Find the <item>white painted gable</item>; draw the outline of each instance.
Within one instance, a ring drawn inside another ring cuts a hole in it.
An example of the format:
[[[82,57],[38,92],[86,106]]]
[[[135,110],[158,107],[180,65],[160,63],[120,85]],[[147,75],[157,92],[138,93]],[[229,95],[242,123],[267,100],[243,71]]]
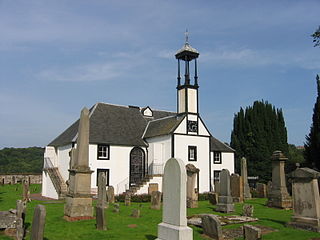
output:
[[[198,134],[201,135],[206,136],[210,136],[210,134],[206,127],[201,118],[199,118],[198,125]]]
[[[154,116],[153,115],[153,113],[151,109],[149,108],[151,107],[147,107],[143,112],[142,114],[145,116],[150,117]]]
[[[187,124],[185,116],[184,118],[174,132],[174,133],[185,134],[186,134],[186,130],[187,126],[186,128]]]

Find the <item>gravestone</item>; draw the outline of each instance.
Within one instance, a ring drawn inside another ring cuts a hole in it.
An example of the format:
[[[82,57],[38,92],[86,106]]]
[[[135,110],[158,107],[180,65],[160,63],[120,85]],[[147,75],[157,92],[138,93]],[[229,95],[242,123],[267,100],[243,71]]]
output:
[[[269,198],[269,194],[271,193],[272,189],[272,181],[268,181],[267,186],[266,195],[267,193],[267,198]]]
[[[148,194],[150,195],[153,193],[151,192],[158,191],[158,183],[150,183],[148,187]]]
[[[151,194],[151,204],[150,208],[153,209],[160,210],[161,206],[161,195],[162,195],[160,191],[153,191]]]
[[[21,218],[23,221],[24,224],[26,209],[26,202],[25,202],[21,200],[17,200],[16,205],[17,214],[16,212],[17,218]]]
[[[261,229],[254,226],[245,224],[243,227],[243,231],[244,239],[247,240],[258,240],[262,239]]]
[[[30,198],[30,186],[27,179],[24,179],[22,184],[23,188],[23,201],[27,202],[31,201]]]
[[[188,164],[186,165],[187,177],[187,207],[190,208],[197,208],[198,206],[198,192],[196,187],[197,183],[197,176],[199,172],[199,169],[197,168],[192,164]]]
[[[292,180],[293,204],[293,212],[294,214],[289,225],[294,226],[292,227],[319,232],[320,232],[320,200],[319,193],[318,180],[320,176],[320,173],[314,170],[307,168],[298,168],[289,175]]]
[[[213,205],[216,205],[218,202],[218,194],[214,192],[209,192],[208,195],[209,202]]]
[[[230,175],[229,170],[225,169],[223,169],[220,174],[220,194],[218,202],[216,209],[216,211],[221,212],[227,213],[232,212],[234,211],[234,207],[233,200],[231,195],[230,182]]]
[[[211,238],[218,240],[223,240],[223,238],[221,224],[217,216],[210,214],[206,215],[201,216],[201,223],[203,230],[204,234],[210,237]]]
[[[120,205],[118,203],[114,203],[113,208],[114,206],[113,211],[113,212],[118,213],[120,212]]]
[[[93,218],[92,196],[91,193],[91,175],[93,171],[90,170],[89,163],[89,110],[85,107],[81,112],[78,131],[77,144],[77,148],[72,150],[71,157],[72,160],[71,169],[69,169],[69,186],[65,204],[64,211],[65,219],[69,221],[73,221],[77,220]]]
[[[16,240],[22,240],[24,238],[25,232],[24,226],[24,222],[22,218],[17,218],[16,223],[15,221],[16,236]]]
[[[45,223],[46,211],[46,210],[44,206],[39,204],[40,205],[37,205],[34,211],[34,214],[32,224],[31,236],[31,240],[43,240]]]
[[[261,183],[257,183],[256,187],[257,193],[257,197],[260,198],[266,198],[267,196],[267,188],[266,184]]]
[[[113,186],[108,186],[107,193],[107,202],[110,203],[115,203],[114,188]]]
[[[131,216],[135,218],[140,218],[140,209],[133,209],[132,212]]]
[[[249,204],[244,204],[243,209],[243,211],[242,216],[251,217],[253,217],[254,206]]]
[[[163,183],[163,210],[162,223],[158,224],[158,240],[193,240],[193,230],[187,226],[186,209],[186,183],[187,179],[186,173],[186,169],[183,161],[179,159],[171,158],[166,163],[164,168]]]
[[[96,226],[97,230],[106,230],[106,224],[105,213],[104,209],[106,208],[100,206],[96,206]]]
[[[99,172],[98,179],[98,192],[97,207],[103,208],[107,208],[107,204],[106,202],[107,198],[106,191],[106,173],[104,172]]]
[[[250,190],[249,184],[248,183],[247,166],[247,162],[246,158],[242,157],[244,158],[241,158],[241,175],[243,179],[243,187],[244,197],[245,201],[247,199],[251,199],[252,197]]]
[[[125,206],[130,206],[131,204],[131,191],[129,190],[127,190],[125,194]]]
[[[271,192],[269,193],[267,205],[270,207],[274,207],[287,209],[292,207],[292,200],[288,193],[286,185],[285,172],[284,173],[285,162],[287,159],[281,151],[275,151],[272,156],[272,185]]]
[[[242,203],[243,201],[243,181],[242,176],[240,176],[237,174],[231,174],[230,180],[231,184],[231,195],[233,199],[233,202],[237,202]]]

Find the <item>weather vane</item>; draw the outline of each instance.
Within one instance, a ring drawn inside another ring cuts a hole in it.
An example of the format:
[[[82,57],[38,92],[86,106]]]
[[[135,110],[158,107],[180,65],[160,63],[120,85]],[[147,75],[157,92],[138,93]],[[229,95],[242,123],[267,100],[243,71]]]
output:
[[[185,34],[185,43],[188,44],[189,36],[188,29],[186,29]]]

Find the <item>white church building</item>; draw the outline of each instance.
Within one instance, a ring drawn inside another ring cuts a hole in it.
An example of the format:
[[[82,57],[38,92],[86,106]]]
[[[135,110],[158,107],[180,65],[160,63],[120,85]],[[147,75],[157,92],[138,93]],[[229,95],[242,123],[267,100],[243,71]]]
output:
[[[177,112],[171,112],[152,109],[151,107],[122,106],[105,103],[97,103],[90,108],[89,163],[90,168],[93,172],[91,176],[91,185],[92,193],[97,192],[97,176],[100,171],[106,172],[108,186],[114,186],[116,195],[130,189],[133,193],[140,194],[148,192],[148,184],[157,183],[161,192],[163,169],[166,161],[171,157],[180,158],[187,164],[192,164],[200,170],[198,175],[197,184],[198,192],[207,192],[213,190],[214,182],[219,176],[219,172],[223,169],[227,169],[234,174],[234,150],[227,145],[214,138],[207,128],[199,113],[197,61],[199,54],[197,50],[191,47],[187,38],[184,46],[174,55],[178,61],[177,94]],[[56,199],[64,197],[67,191],[67,182],[69,174],[70,151],[76,144],[79,120],[77,120],[46,147],[44,155],[44,163],[42,187],[42,196]],[[181,80],[180,65],[184,65],[184,76]],[[190,67],[193,62],[194,68],[192,81]]]

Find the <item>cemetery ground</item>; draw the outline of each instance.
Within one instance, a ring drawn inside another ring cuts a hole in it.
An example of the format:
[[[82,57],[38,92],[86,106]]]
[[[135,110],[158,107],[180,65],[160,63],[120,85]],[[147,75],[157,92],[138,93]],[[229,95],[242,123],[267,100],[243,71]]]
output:
[[[108,230],[104,231],[96,230],[96,220],[88,220],[73,222],[68,222],[63,219],[63,215],[64,201],[52,200],[43,201],[33,200],[27,204],[26,222],[27,228],[27,234],[26,239],[30,239],[31,226],[34,208],[38,204],[43,204],[47,210],[46,218],[44,238],[48,240],[63,239],[130,239],[135,240],[148,239],[146,240],[156,239],[157,233],[157,226],[162,220],[162,212],[158,210],[150,209],[150,203],[138,203],[132,202],[130,206],[124,206],[124,203],[120,202],[120,213],[114,213],[112,205],[106,210],[107,226]],[[250,204],[254,205],[254,216],[260,220],[250,224],[270,227],[277,231],[263,235],[263,239],[299,240],[316,239],[320,239],[320,233],[316,233],[312,232],[294,229],[290,227],[286,227],[286,223],[290,221],[292,210],[283,210],[265,207],[266,199],[256,199],[246,201],[246,204]],[[6,185],[0,186],[0,211],[5,211],[16,207],[16,200],[21,199],[22,189],[22,185],[18,184],[14,185]],[[235,213],[225,214],[214,212],[215,206],[211,205],[208,201],[199,201],[199,208],[189,209],[187,211],[188,216],[203,213],[210,213],[220,215],[241,215],[243,204],[235,204]],[[204,235],[201,228],[192,226],[194,239],[210,239]],[[41,185],[31,184],[30,189],[31,193],[40,193],[41,189]],[[132,210],[140,207],[141,211],[141,218],[136,218],[131,217]],[[230,228],[238,228],[244,224],[237,224],[233,225],[224,226],[223,229]],[[11,239],[0,232],[0,239]]]

